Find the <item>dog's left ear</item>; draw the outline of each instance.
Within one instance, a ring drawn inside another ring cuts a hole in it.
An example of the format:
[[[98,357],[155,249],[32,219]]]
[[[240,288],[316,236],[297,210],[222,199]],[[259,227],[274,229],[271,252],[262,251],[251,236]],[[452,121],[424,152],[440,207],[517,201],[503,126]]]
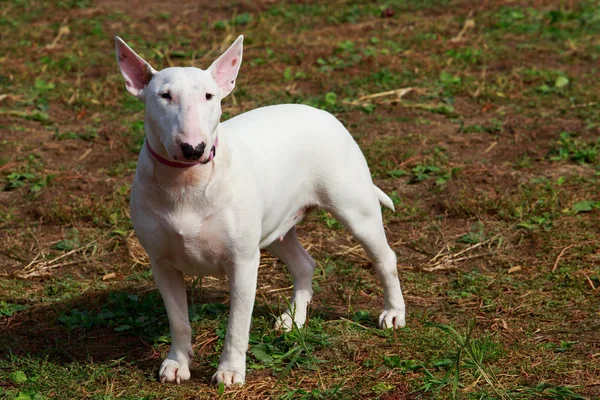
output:
[[[132,50],[120,37],[116,36],[115,38],[117,61],[122,74],[125,80],[127,90],[135,96],[139,98],[141,92],[148,84],[156,72],[149,64]]]
[[[221,91],[221,98],[225,97],[232,91],[235,86],[235,82],[241,65],[243,49],[243,35],[240,35],[235,41],[207,70],[213,77]]]

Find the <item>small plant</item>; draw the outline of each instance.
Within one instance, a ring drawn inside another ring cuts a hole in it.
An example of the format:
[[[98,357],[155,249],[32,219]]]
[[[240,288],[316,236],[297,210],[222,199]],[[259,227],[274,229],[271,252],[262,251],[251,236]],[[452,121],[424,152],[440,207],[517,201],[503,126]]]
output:
[[[576,162],[580,164],[594,164],[598,162],[598,155],[600,151],[600,140],[591,143],[587,143],[577,139],[575,134],[568,132],[561,132],[560,137],[555,147],[550,151],[550,161],[560,161],[567,160]]]
[[[322,209],[319,209],[316,213],[317,217],[320,221],[324,222],[329,229],[332,229],[337,230],[343,228],[343,225],[334,217],[328,212]]]
[[[319,361],[313,355],[316,348],[330,345],[329,338],[323,331],[317,320],[313,320],[311,326],[306,325],[300,329],[294,328],[291,332],[286,332],[279,336],[271,335],[261,336],[259,339],[255,334],[251,334],[250,341],[251,345],[250,352],[257,363],[251,362],[248,367],[254,369],[270,368],[279,373],[279,381],[289,374],[292,368],[299,368],[313,370],[317,370]]]
[[[462,126],[462,122],[458,132],[465,133],[486,133],[495,134],[503,132],[503,124],[501,120],[495,119],[491,119],[490,124],[480,125],[478,124],[466,126]]]
[[[190,321],[195,322],[199,321],[209,316],[216,316],[221,315],[225,313],[227,308],[224,304],[218,303],[204,303],[200,305],[196,305],[193,301],[189,311]]]
[[[482,56],[482,50],[468,47],[463,49],[452,49],[447,51],[446,55],[451,58],[469,64],[476,64],[481,62]]]
[[[532,68],[527,68],[522,70],[523,79],[526,83],[538,86],[533,86],[534,90],[539,93],[546,94],[563,94],[569,88],[571,83],[568,77],[564,72],[557,70],[539,69],[534,67]]]
[[[119,176],[123,176],[129,173],[133,173],[136,169],[137,165],[137,161],[119,161],[119,162],[110,166],[107,171],[109,176],[115,177]]]
[[[534,396],[534,398],[552,399],[561,400],[587,400],[590,398],[578,394],[572,390],[575,387],[563,386],[555,386],[545,382],[543,382],[531,387],[518,387],[514,394],[520,398],[524,396]]]
[[[440,173],[441,168],[431,165],[418,165],[412,169],[413,175],[408,183],[412,184],[424,181],[430,179],[434,175]]]
[[[400,169],[396,169],[394,170],[387,170],[386,173],[389,176],[393,178],[397,178],[409,175],[411,174],[408,171]]]
[[[451,384],[453,398],[456,398],[457,393],[460,382],[462,368],[470,369],[475,371],[474,375],[482,377],[500,399],[509,399],[509,397],[497,388],[497,381],[492,372],[485,367],[484,362],[486,356],[489,352],[486,342],[481,340],[472,338],[472,334],[475,327],[475,320],[470,320],[465,336],[458,333],[454,327],[446,324],[427,323],[426,326],[438,329],[444,333],[456,343],[456,352],[453,359],[440,360],[435,366],[443,366],[450,367],[445,376],[441,379],[428,380],[421,389],[426,391],[431,389],[434,382],[437,386],[437,390],[441,389],[442,385]],[[427,377],[432,377],[430,372]]]
[[[443,168],[433,165],[416,165],[412,170],[413,174],[411,178],[408,182],[409,184],[413,184],[428,180],[434,177],[436,178],[435,185],[437,186],[441,186],[445,185],[448,181],[456,177],[457,174],[460,170],[460,168],[443,169]]]
[[[405,360],[396,355],[390,356],[384,356],[384,362],[387,367],[397,369],[402,373],[408,373],[413,372],[425,367],[424,364],[418,363],[414,360]]]
[[[459,237],[457,240],[458,243],[463,243],[473,245],[485,241],[485,236],[483,223],[477,221],[476,223],[472,224],[471,228],[469,232]]]
[[[67,233],[64,239],[59,241],[50,247],[53,249],[64,251],[70,251],[80,246],[80,243],[78,235],[79,231],[75,228],[71,228]]]
[[[334,54],[325,58],[321,57],[317,59],[318,68],[320,72],[327,73],[337,69],[343,69],[360,63],[364,57],[368,57],[373,56],[376,51],[374,48],[370,47],[358,49],[353,41],[346,40],[339,43],[337,48],[334,50]]]
[[[518,223],[516,226],[520,228],[523,228],[530,231],[534,231],[540,228],[548,232],[553,226],[555,217],[547,213],[542,214],[544,215],[534,215],[524,221]]]
[[[295,80],[303,79],[307,77],[306,73],[299,71],[293,72],[292,68],[291,67],[287,67],[284,71],[284,81],[287,82]]]
[[[593,211],[595,209],[600,209],[600,202],[598,202],[590,200],[584,200],[574,204],[572,207],[572,211],[574,214],[585,213]]]
[[[546,343],[542,346],[542,347],[553,351],[559,353],[567,352],[574,345],[580,342],[576,341],[561,341],[560,344],[552,343],[554,342]]]
[[[458,76],[453,75],[448,72],[444,71],[440,74],[439,78],[440,82],[443,86],[448,87],[455,85],[457,85],[461,83],[461,78]]]
[[[318,108],[332,112],[342,111],[345,107],[338,100],[338,96],[333,92],[327,92],[324,97],[320,97],[309,99],[305,102],[305,104]]]
[[[226,30],[236,26],[242,26],[247,25],[253,21],[253,16],[246,12],[234,16],[231,20],[220,20],[214,23],[213,28],[219,30]]]
[[[537,87],[537,89],[539,92],[547,94],[548,93],[559,92],[568,86],[570,82],[568,78],[564,75],[559,75],[554,81],[549,83],[545,83]]]
[[[5,192],[6,191],[18,188],[25,186],[27,182],[36,179],[36,175],[31,173],[25,173],[13,172],[6,176],[7,183],[4,188]]]
[[[70,131],[59,133],[58,131],[55,135],[55,139],[60,141],[61,140],[77,140],[90,141],[98,137],[97,130],[94,128],[89,128],[83,132],[78,132]]]
[[[8,303],[4,301],[0,301],[0,316],[9,317],[10,317],[16,313],[16,312],[24,310],[28,308],[28,306],[24,305],[9,303]]]
[[[34,173],[26,172],[12,172],[6,176],[6,183],[3,190],[7,191],[23,187],[28,186],[31,193],[35,193],[40,191],[45,187],[49,185],[56,175],[55,174],[43,175],[39,175]]]

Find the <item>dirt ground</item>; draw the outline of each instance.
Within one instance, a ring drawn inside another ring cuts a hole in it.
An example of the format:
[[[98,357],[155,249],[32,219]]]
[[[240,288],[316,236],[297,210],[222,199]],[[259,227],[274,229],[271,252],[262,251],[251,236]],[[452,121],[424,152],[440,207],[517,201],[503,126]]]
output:
[[[525,1],[395,0],[387,2],[355,1],[163,1],[65,0],[46,2],[10,0],[0,6],[0,386],[0,398],[186,399],[207,398],[341,398],[590,399],[600,397],[600,272],[599,113],[600,3],[596,1]],[[299,225],[300,239],[318,263],[309,323],[305,329],[284,335],[273,330],[274,317],[283,307],[293,284],[283,265],[265,252],[261,260],[245,387],[224,390],[209,385],[223,344],[229,298],[226,278],[188,279],[194,335],[195,365],[190,383],[163,386],[156,382],[156,372],[169,347],[168,322],[150,273],[147,257],[134,235],[129,218],[129,192],[143,135],[143,105],[126,92],[114,55],[114,35],[121,36],[157,69],[169,66],[207,67],[240,34],[245,34],[244,59],[234,93],[223,102],[224,119],[270,103],[302,103],[329,110],[347,126],[367,157],[375,183],[393,198],[397,212],[383,211],[388,240],[398,256],[398,268],[408,308],[407,327],[393,332],[378,331],[375,321],[383,305],[382,291],[366,255],[339,222],[325,212],[315,211]]]

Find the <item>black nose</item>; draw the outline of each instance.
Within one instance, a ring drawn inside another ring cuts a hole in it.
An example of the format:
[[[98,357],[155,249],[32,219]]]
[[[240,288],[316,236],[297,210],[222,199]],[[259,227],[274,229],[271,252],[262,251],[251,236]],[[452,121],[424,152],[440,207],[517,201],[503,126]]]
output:
[[[191,144],[185,143],[181,143],[181,148],[184,158],[188,160],[196,160],[200,158],[204,152],[206,145],[203,141],[202,143],[198,144],[195,148],[190,145]]]

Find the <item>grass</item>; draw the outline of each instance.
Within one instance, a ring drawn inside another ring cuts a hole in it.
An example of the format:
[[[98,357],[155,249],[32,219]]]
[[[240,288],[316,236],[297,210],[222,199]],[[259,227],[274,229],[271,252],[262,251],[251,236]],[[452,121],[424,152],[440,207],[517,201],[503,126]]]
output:
[[[99,0],[64,0],[56,2],[13,0],[3,2],[0,86],[0,358],[0,399],[90,399],[304,398],[453,399],[590,399],[600,397],[597,339],[600,277],[599,181],[600,165],[598,136],[600,3],[596,0],[527,2],[517,5],[491,1],[474,10],[468,2],[442,0],[371,2],[239,2],[171,5],[150,0],[143,9]],[[273,330],[274,317],[286,309],[292,280],[275,258],[263,252],[249,349],[247,384],[242,388],[223,389],[209,385],[224,341],[229,299],[226,279],[187,280],[195,355],[191,381],[181,386],[157,384],[156,372],[169,347],[168,323],[144,253],[133,234],[128,209],[130,186],[143,139],[143,106],[126,92],[114,58],[113,35],[121,35],[156,68],[178,65],[206,67],[238,33],[245,35],[244,61],[234,94],[223,103],[224,119],[260,106],[285,102],[305,103],[332,112],[349,128],[366,155],[375,183],[392,197],[397,211],[383,210],[387,236],[399,259],[399,271],[408,307],[407,327],[393,332],[376,329],[376,319],[382,307],[382,290],[363,252],[339,222],[325,211],[313,211],[299,227],[301,241],[317,261],[314,283],[315,296],[305,328],[282,334]]]

